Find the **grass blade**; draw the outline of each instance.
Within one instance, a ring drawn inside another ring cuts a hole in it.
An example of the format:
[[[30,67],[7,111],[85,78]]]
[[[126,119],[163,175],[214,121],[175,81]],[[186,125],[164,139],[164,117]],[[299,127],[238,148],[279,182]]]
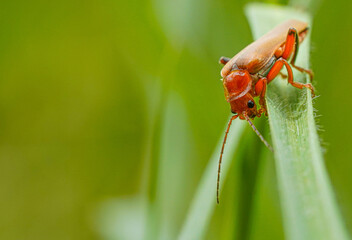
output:
[[[287,239],[349,239],[348,235],[338,209],[329,179],[324,166],[322,155],[313,115],[313,109],[311,96],[307,90],[296,90],[279,79],[274,81],[268,86],[267,102],[269,114],[269,120],[274,147],[276,164],[285,232]],[[310,17],[304,13],[295,11],[293,9],[259,4],[252,4],[246,10],[255,40],[278,24],[288,19],[295,18],[310,22]],[[296,65],[309,68],[309,36],[301,45]],[[295,81],[307,82],[307,76],[294,70]]]
[[[199,185],[185,222],[182,228],[178,239],[185,240],[202,239],[206,231],[214,209],[216,206],[216,189],[217,169],[221,145],[222,145],[223,137],[219,139],[218,145],[210,159]],[[224,180],[231,165],[231,161],[239,143],[243,130],[246,125],[245,121],[235,120],[232,124],[228,137],[225,150],[224,149],[223,161],[221,173],[221,184],[223,186]],[[221,194],[220,196],[220,202],[221,200]]]

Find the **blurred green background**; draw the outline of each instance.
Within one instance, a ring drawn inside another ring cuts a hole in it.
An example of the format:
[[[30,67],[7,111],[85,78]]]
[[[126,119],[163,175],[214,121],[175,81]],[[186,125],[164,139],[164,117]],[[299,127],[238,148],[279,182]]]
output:
[[[248,0],[203,1],[199,0],[65,1],[2,1],[0,5],[0,210],[0,239],[144,239],[175,239],[183,223],[190,203],[206,165],[221,135],[229,115],[229,106],[224,99],[219,72],[221,68],[217,61],[221,55],[232,56],[253,40],[243,9]],[[315,74],[315,86],[319,96],[315,101],[327,168],[348,229],[352,229],[352,156],[351,95],[352,83],[350,76],[352,49],[350,42],[352,35],[352,2],[340,0],[330,1],[323,1],[315,15],[311,38],[312,44],[311,64]],[[240,148],[246,157],[232,169],[223,191],[222,204],[216,208],[206,235],[208,239],[283,239],[283,234],[273,157],[265,151],[260,155],[267,155],[259,163],[258,154],[263,147],[250,130],[246,129],[246,136]],[[254,175],[256,181],[246,182],[251,186],[248,190],[239,183]],[[264,118],[256,122],[264,133],[267,122]],[[240,192],[244,197],[238,200]]]

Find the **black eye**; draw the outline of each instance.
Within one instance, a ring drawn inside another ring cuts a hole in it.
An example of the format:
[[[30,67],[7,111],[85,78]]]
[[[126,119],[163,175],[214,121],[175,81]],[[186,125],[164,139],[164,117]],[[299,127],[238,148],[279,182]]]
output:
[[[248,108],[253,108],[254,106],[254,102],[251,100],[249,100],[247,104]]]

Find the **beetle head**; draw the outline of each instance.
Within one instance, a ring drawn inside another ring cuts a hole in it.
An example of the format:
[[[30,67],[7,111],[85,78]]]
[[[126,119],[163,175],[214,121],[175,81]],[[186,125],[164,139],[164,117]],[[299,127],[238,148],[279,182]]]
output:
[[[241,118],[245,113],[248,117],[253,118],[257,115],[257,108],[254,100],[252,96],[252,79],[248,71],[244,70],[234,70],[229,73],[223,80],[223,84],[225,93],[225,99],[229,102],[231,106],[231,110],[233,113],[237,113]]]
[[[251,95],[247,93],[247,94],[240,98],[230,101],[231,109],[232,113],[236,113],[241,117],[239,118],[244,119],[243,116],[243,115],[247,115],[248,117],[253,119],[255,117],[258,115],[257,108],[256,104]]]

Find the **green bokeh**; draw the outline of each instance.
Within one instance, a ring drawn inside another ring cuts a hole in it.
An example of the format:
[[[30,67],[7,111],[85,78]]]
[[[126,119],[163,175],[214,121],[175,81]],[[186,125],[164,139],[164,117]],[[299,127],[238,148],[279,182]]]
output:
[[[110,224],[102,209],[105,202],[144,195],[156,206],[164,199],[161,210],[165,213],[155,223],[148,221],[149,236],[158,231],[160,237],[167,235],[159,226],[171,229],[170,236],[177,235],[205,166],[221,134],[230,109],[224,99],[217,60],[221,55],[232,56],[252,41],[250,30],[243,11],[246,0],[190,1],[155,0],[151,1],[68,1],[59,1],[9,1],[0,3],[0,210],[0,239],[109,239],[103,224]],[[341,210],[349,229],[352,229],[352,152],[351,97],[352,81],[350,77],[352,46],[350,42],[352,35],[352,1],[335,0],[322,2],[314,18],[311,61],[315,76],[314,84],[319,96],[315,101],[327,166]],[[273,159],[268,155],[258,169],[250,226],[242,225],[250,239],[282,239],[282,228]],[[237,194],[245,191],[238,186],[242,174],[230,178],[223,192],[224,204],[217,208],[207,235],[209,239],[229,238],[226,236],[240,236],[233,233],[231,212],[237,207]],[[256,141],[254,145],[242,145],[243,151],[251,152],[248,165],[242,164],[243,176],[251,167],[254,148],[262,148]],[[160,166],[156,163],[169,154],[172,165]],[[168,168],[175,173],[169,176],[158,176],[159,169]],[[168,198],[158,196],[160,190],[171,188]],[[163,146],[163,139],[169,139],[175,146]],[[256,121],[263,129],[267,121]],[[225,225],[221,219],[230,219]],[[240,173],[233,168],[233,175]],[[247,130],[246,135],[254,134]]]

